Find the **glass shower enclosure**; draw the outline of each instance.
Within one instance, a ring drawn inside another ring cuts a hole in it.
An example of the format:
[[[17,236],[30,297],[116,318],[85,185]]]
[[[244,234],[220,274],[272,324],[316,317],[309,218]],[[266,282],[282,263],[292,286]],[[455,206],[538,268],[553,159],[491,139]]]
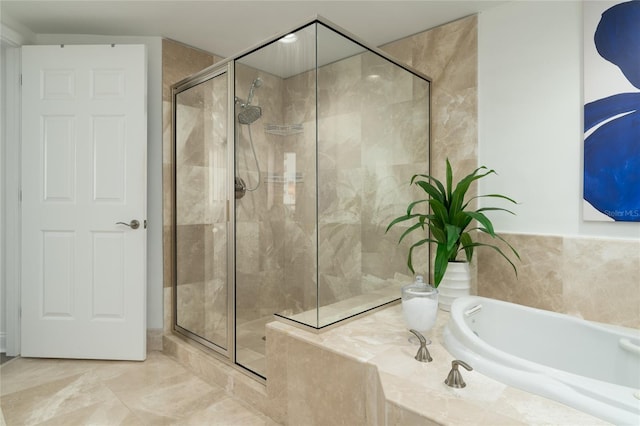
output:
[[[266,377],[265,348],[265,324],[277,318],[319,331],[344,320],[398,300],[401,286],[413,280],[405,263],[410,240],[397,244],[402,228],[384,232],[390,220],[404,213],[408,203],[417,196],[408,184],[412,174],[429,172],[430,79],[370,47],[320,17],[173,85],[175,205],[173,211],[175,275],[173,309],[174,329],[261,377]],[[428,274],[428,247],[423,247],[414,262],[423,274]]]

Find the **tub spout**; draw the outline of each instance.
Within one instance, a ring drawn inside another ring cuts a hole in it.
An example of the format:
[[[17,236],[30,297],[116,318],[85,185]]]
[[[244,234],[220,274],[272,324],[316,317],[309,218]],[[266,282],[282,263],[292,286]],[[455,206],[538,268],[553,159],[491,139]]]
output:
[[[415,335],[419,339],[420,347],[415,357],[415,359],[421,362],[431,362],[432,358],[426,346],[426,339],[422,334],[415,330],[411,329],[412,330],[408,330]]]
[[[469,365],[462,361],[458,360],[454,360],[452,363],[452,368],[444,382],[447,385],[454,388],[464,388],[466,385],[458,368],[459,364],[462,366],[469,371],[473,370]]]

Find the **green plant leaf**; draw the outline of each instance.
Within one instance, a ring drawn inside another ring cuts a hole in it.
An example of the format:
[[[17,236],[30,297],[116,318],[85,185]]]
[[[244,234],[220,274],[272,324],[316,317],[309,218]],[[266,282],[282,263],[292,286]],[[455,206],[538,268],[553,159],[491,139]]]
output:
[[[401,235],[399,238],[398,243],[401,243],[405,237],[417,229],[420,228],[424,229],[424,222],[419,221],[419,222],[406,229]]]
[[[498,194],[488,194],[484,195],[478,195],[471,198],[467,201],[462,208],[464,209],[468,206],[470,202],[476,199],[483,198],[500,198],[508,201],[514,204],[518,205],[519,203],[516,201],[508,197]]]
[[[452,188],[453,174],[451,166],[449,161],[447,157],[446,162],[446,195],[449,200],[451,200],[452,196]]]
[[[414,214],[412,215],[405,215],[395,218],[387,227],[385,231],[386,234],[390,229],[392,227],[397,224],[417,217],[421,215],[417,214]]]
[[[514,204],[519,204],[518,202],[511,198],[500,194],[483,194],[485,195],[480,195],[472,198],[497,198],[504,199]]]
[[[472,220],[472,218],[463,211],[460,211],[456,213],[455,217],[452,218],[451,222],[456,226],[457,226],[463,230],[466,229],[469,224]]]
[[[491,211],[502,211],[515,215],[515,213],[507,209],[496,207],[482,207],[484,208],[477,209],[476,212]]]
[[[465,213],[479,222],[479,223],[483,225],[486,230],[491,236],[495,236],[495,234],[493,226],[490,220],[482,213],[472,211],[468,211]]]
[[[517,269],[515,265],[504,253],[499,247],[489,244],[474,242],[472,245],[475,247],[488,247],[493,249],[499,253],[512,267],[517,278],[518,275],[517,272]],[[519,255],[518,258],[519,260]]]
[[[444,196],[446,193],[445,189],[443,185],[439,180],[432,176],[424,174],[417,174],[412,177],[412,178],[410,183],[413,184],[416,178],[420,177],[425,179],[429,182],[433,182],[438,189],[439,192]]]
[[[410,247],[408,256],[407,265],[409,269],[412,273],[415,273],[413,266],[412,258],[413,254],[413,250],[418,247],[430,242],[437,242],[427,238],[414,243],[411,247]]]
[[[413,214],[412,213],[412,211],[414,207],[422,203],[428,203],[429,201],[428,199],[424,199],[422,200],[418,200],[413,202],[408,205],[407,210],[407,215]]]
[[[443,244],[446,244],[447,238],[446,234],[441,226],[438,226],[432,222],[429,223],[429,228],[431,232],[431,233],[436,240],[435,242]]]
[[[446,224],[445,229],[447,238],[446,243],[446,249],[449,254],[455,248],[459,245],[458,241],[460,237],[461,228],[450,224]]]
[[[419,180],[414,183],[434,199],[439,201],[440,203],[444,202],[443,196],[444,195],[439,192],[437,188],[435,187],[430,183],[426,181]]]
[[[426,238],[421,239],[410,247],[407,262],[409,269],[414,273],[412,256],[415,248],[428,243],[436,243],[436,256],[434,264],[434,281],[436,286],[441,282],[450,261],[455,261],[458,254],[464,250],[467,261],[471,261],[476,247],[485,246],[495,250],[510,263],[517,275],[515,265],[498,246],[473,241],[471,231],[480,231],[504,242],[515,256],[520,259],[518,252],[505,240],[495,232],[492,222],[484,213],[490,211],[502,211],[513,214],[510,210],[499,207],[483,207],[473,210],[468,208],[471,202],[478,198],[499,198],[518,205],[514,199],[498,194],[491,194],[474,196],[467,199],[467,192],[473,182],[496,172],[483,166],[477,168],[454,185],[454,176],[451,164],[447,157],[445,186],[439,180],[428,174],[415,174],[411,179],[411,185],[416,184],[428,197],[408,203],[407,214],[394,219],[387,228],[387,233],[392,226],[402,222],[415,220],[415,222],[402,232],[398,242],[400,243],[409,235],[416,232],[426,233]],[[414,213],[414,208],[425,203],[428,203],[429,210],[427,214]],[[470,229],[474,220],[479,224]]]
[[[444,205],[438,201],[433,199],[429,199],[429,204],[435,216],[439,219],[444,229],[444,224],[449,223],[449,213]]]
[[[502,241],[509,247],[512,252],[519,260],[521,259],[519,254],[513,246],[501,236],[499,234],[495,234],[493,237],[498,239]],[[483,232],[489,234],[484,230],[479,228],[479,230]]]
[[[451,252],[447,250],[445,245],[439,243],[436,248],[436,254],[434,264],[434,287],[438,287],[446,271],[449,262],[455,260],[455,255],[452,256]]]
[[[464,232],[460,237],[460,241],[462,248],[465,252],[465,257],[466,255],[467,262],[471,262],[473,255],[474,248],[472,239],[469,233],[468,232]]]
[[[451,197],[451,208],[457,211],[461,210],[464,202],[464,198],[471,184],[475,181],[495,172],[494,170],[490,170],[483,174],[479,172],[488,168],[481,166],[468,175],[463,178],[457,185]]]

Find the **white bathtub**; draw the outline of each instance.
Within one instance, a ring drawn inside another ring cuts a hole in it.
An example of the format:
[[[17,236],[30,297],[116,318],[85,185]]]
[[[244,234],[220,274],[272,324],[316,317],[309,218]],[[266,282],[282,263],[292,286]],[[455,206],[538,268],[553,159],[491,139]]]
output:
[[[466,362],[479,372],[511,386],[549,398],[618,425],[640,425],[640,330],[603,325],[556,313],[491,299],[474,296],[467,296],[455,300],[451,307],[451,318],[444,331],[444,345],[455,358]]]

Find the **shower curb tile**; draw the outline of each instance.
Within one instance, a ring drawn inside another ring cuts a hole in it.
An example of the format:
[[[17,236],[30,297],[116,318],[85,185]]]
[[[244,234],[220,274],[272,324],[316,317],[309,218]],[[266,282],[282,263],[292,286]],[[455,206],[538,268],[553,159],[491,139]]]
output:
[[[163,341],[166,354],[206,382],[214,384],[222,388],[228,395],[246,402],[251,407],[266,416],[267,404],[267,394],[265,385],[236,370],[234,367],[216,359],[210,354],[199,348],[194,347],[195,344],[179,336],[171,335],[165,335]]]

